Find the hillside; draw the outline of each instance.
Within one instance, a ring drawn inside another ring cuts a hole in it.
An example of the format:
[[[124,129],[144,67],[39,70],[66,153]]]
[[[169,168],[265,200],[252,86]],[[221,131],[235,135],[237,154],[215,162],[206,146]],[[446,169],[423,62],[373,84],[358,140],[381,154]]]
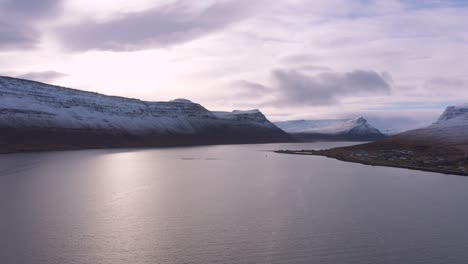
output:
[[[456,106],[451,106],[446,109],[436,122],[427,127],[402,133],[382,140],[370,143],[347,147],[316,151],[311,150],[297,151],[292,150],[284,151],[279,151],[283,153],[307,155],[320,155],[347,161],[355,162],[372,165],[390,166],[407,168],[462,175],[468,175],[468,104]]]
[[[167,102],[148,102],[129,98],[110,96],[50,85],[42,83],[7,77],[0,77],[0,127],[2,131],[0,138],[1,152],[10,152],[36,150],[120,147],[142,147],[213,144],[252,143],[283,142],[292,140],[287,134],[266,119],[260,111],[238,111],[222,114],[211,112],[200,105],[185,99],[178,99]]]

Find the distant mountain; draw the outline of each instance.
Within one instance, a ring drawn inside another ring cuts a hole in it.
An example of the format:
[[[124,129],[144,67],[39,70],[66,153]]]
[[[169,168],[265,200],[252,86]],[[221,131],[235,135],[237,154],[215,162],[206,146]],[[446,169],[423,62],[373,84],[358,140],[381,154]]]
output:
[[[468,104],[463,104],[463,105],[447,107],[445,110],[436,122],[424,128],[404,132],[389,138],[386,142],[392,142],[404,145],[433,147],[438,146],[449,146],[468,147]]]
[[[392,166],[452,174],[464,175],[468,176],[468,104],[448,107],[436,122],[424,128],[409,131],[402,133],[377,141],[365,144],[317,151],[313,150],[295,151],[282,151],[282,153],[307,155],[321,155],[347,161],[355,162],[372,165]]]
[[[129,98],[110,96],[44,84],[37,82],[0,76],[0,152],[7,152],[38,150],[125,147],[142,147],[211,144],[252,143],[283,142],[291,140],[290,136],[272,123],[258,110],[226,112],[211,112],[200,105],[185,99],[178,99],[167,102],[147,102]]]
[[[317,120],[297,120],[278,122],[275,123],[276,125],[297,139],[305,141],[326,140],[339,140],[362,141],[369,141],[381,139],[385,137],[380,131],[369,124],[365,118],[361,117],[353,119],[339,119]]]

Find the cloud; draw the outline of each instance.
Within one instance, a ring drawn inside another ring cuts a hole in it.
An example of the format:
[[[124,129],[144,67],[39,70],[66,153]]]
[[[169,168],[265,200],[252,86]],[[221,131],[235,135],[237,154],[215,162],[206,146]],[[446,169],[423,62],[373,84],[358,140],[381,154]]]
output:
[[[234,89],[234,97],[239,98],[253,99],[254,98],[260,98],[264,97],[266,93],[272,92],[272,89],[264,85],[257,83],[244,80],[239,80],[231,83],[231,88]]]
[[[27,26],[28,25],[14,24],[6,23],[0,20],[0,50],[12,49],[29,48],[33,47],[39,38],[40,37],[38,32],[32,28]]]
[[[317,60],[317,56],[310,54],[296,54],[287,56],[281,58],[280,61],[287,64],[300,64],[309,63],[312,61]]]
[[[388,94],[391,90],[391,84],[388,80],[388,74],[380,74],[374,71],[355,70],[351,72],[344,73],[330,72],[323,73],[312,76],[300,72],[295,70],[287,70],[279,69],[273,71],[272,74],[278,93],[276,104],[281,105],[306,105],[310,104],[321,105],[336,103],[340,97],[347,96],[360,96],[382,94]]]
[[[315,107],[332,105],[340,103],[341,100],[351,97],[369,97],[390,94],[392,90],[393,84],[390,74],[386,73],[378,73],[375,71],[356,70],[344,73],[332,71],[311,75],[305,73],[294,69],[278,69],[271,71],[270,83],[266,85],[259,83],[243,80],[235,81],[230,84],[231,91],[230,96],[231,100],[239,101],[243,105],[253,105],[276,108],[283,107]]]
[[[52,71],[43,71],[41,72],[31,72],[15,76],[18,78],[32,80],[43,82],[50,82],[60,78],[68,75],[60,72]]]
[[[0,3],[0,50],[4,50],[28,48],[34,47],[40,39],[41,35],[37,27],[37,23],[48,16],[52,15],[59,10],[62,2],[62,0],[43,0],[39,1],[35,0],[2,0]]]
[[[66,47],[72,50],[112,50],[116,51],[137,50],[160,46],[167,46],[187,42],[224,28],[248,16],[260,2],[250,3],[232,0],[224,1],[216,1],[201,9],[196,10],[185,0],[181,0],[170,4],[135,13],[123,14],[117,18],[106,21],[85,21],[78,24],[64,26],[58,29],[58,38]]]
[[[332,69],[330,67],[317,65],[302,65],[304,66],[299,66],[298,69],[302,71],[311,72],[319,72],[332,71]]]
[[[448,90],[457,89],[464,89],[468,88],[468,81],[462,79],[456,78],[438,77],[434,77],[424,83],[424,88],[426,88],[432,90],[445,90],[450,89]]]
[[[0,10],[4,11],[4,12],[8,11],[10,13],[4,15],[11,15],[12,13],[16,16],[20,17],[27,20],[32,20],[46,16],[50,15],[58,11],[61,4],[62,0],[39,0],[41,1],[33,0],[4,0],[0,2]]]
[[[320,72],[331,71],[333,70],[329,67],[320,65],[312,64],[310,63],[316,61],[320,58],[318,56],[310,54],[293,54],[295,55],[291,55],[280,58],[280,62],[288,67],[293,68],[300,71],[311,72]]]
[[[456,76],[441,76],[439,75],[422,82],[422,84],[415,89],[419,96],[425,96],[433,98],[437,98],[439,100],[459,101],[462,102],[468,100],[468,94],[466,93],[468,86],[468,79],[462,77]]]

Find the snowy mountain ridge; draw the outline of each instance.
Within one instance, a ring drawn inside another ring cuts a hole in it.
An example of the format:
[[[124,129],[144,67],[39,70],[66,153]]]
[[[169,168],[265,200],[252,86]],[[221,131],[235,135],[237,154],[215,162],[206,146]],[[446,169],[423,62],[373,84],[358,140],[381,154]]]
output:
[[[370,125],[364,117],[358,117],[360,118],[348,119],[336,119],[314,120],[297,120],[278,122],[275,123],[276,125],[284,130],[289,133],[309,133],[330,134],[334,135],[346,133],[361,134],[370,134],[381,133],[378,130]]]
[[[204,127],[232,120],[248,122],[274,127],[259,110],[224,112],[211,112],[200,105],[185,99],[177,99],[167,102],[146,102],[141,100],[110,96],[65,88],[18,79],[0,77],[0,125],[12,127],[39,127],[44,128],[51,127],[74,128],[115,129],[130,131],[134,132],[150,130],[162,132],[193,133]]]
[[[253,109],[255,110],[248,110],[244,111],[240,110],[235,110],[231,112],[224,112],[220,111],[214,112],[212,113],[217,117],[225,120],[229,120],[234,122],[249,123],[255,123],[256,125],[268,127],[276,127],[273,123],[269,122],[265,116],[257,109]]]
[[[436,144],[449,145],[468,145],[468,103],[456,106],[448,106],[436,122],[427,127],[406,132],[396,135],[395,137],[400,140],[411,140],[415,142],[423,141],[432,142]]]
[[[112,130],[116,129],[135,132],[149,130],[164,132],[195,133],[200,126],[211,122],[217,119],[214,115],[200,105],[187,101],[176,100],[169,102],[146,102],[134,99],[110,96],[60,87],[18,79],[0,77],[0,125],[9,127],[70,128],[105,129]]]
[[[143,139],[137,136],[145,136],[145,142],[151,141],[151,145],[195,144],[202,143],[213,144],[222,143],[265,142],[288,141],[290,137],[272,123],[258,110],[226,112],[211,112],[199,104],[194,103],[186,99],[177,99],[167,102],[148,102],[129,98],[106,95],[67,88],[26,80],[7,77],[0,77],[0,127],[11,130],[11,137],[16,137],[20,141],[17,135],[24,133],[27,137],[27,131],[33,131],[42,135],[37,137],[45,137],[48,131],[62,131],[60,135],[65,143],[71,139],[71,134],[81,131],[79,136],[95,144],[99,142],[91,136],[101,137],[105,134],[119,135],[118,141],[127,141],[129,137],[134,142],[144,146]],[[2,143],[2,135],[0,135],[0,143]],[[48,139],[52,144],[54,139]]]
[[[276,125],[287,132],[305,140],[312,139],[314,140],[319,139],[328,139],[359,140],[373,140],[385,137],[380,131],[369,124],[366,119],[362,117],[352,119],[336,119],[314,120],[295,120],[279,122],[275,122]]]
[[[468,125],[468,104],[461,104],[463,105],[451,106],[447,107],[440,117],[439,118],[436,123],[435,123],[430,126],[451,126]]]

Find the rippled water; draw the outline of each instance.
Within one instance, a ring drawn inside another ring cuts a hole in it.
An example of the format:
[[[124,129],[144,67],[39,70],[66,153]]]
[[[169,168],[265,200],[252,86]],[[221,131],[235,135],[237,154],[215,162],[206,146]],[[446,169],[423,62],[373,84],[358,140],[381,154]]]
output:
[[[0,263],[137,263],[373,263],[424,264],[447,263],[468,263],[468,178],[393,168],[374,167],[342,162],[321,157],[284,155],[261,151],[283,148],[320,148],[334,146],[338,143],[240,145],[138,150],[101,150],[5,155],[0,157]]]

